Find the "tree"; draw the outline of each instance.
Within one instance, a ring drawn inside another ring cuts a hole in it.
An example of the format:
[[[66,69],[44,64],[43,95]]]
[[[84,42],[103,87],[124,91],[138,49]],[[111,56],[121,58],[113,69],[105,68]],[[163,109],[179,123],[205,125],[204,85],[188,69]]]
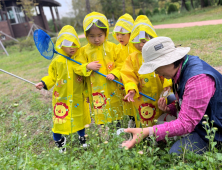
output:
[[[70,17],[71,15],[70,19],[71,17],[75,18],[74,23],[74,25],[75,29],[79,30],[82,29],[83,25],[83,21],[86,14],[87,14],[86,9],[85,1],[79,0],[72,0],[72,6],[73,10],[74,11],[70,12]]]
[[[133,0],[131,0],[131,4],[133,9],[133,18],[136,19],[135,10],[135,8]]]
[[[185,4],[186,2],[186,0],[181,0],[181,12],[183,10],[187,10],[188,12],[188,10]]]
[[[102,8],[103,13],[105,14],[107,18],[112,18],[115,23],[115,20],[119,18],[119,15],[120,17],[122,13],[121,6],[119,5],[119,3],[120,5],[119,0],[108,0],[110,1],[104,0],[100,0],[100,1]]]
[[[189,0],[191,1],[191,5],[194,10],[193,0]]]
[[[91,11],[90,6],[90,4],[89,0],[84,1],[86,2],[86,7],[87,13],[88,15]]]
[[[123,14],[125,14],[125,0],[123,0]]]

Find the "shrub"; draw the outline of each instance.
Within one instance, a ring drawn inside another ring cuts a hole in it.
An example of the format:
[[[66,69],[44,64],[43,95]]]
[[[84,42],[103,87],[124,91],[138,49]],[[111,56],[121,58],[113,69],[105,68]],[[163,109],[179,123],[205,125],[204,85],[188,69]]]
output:
[[[153,15],[156,15],[160,13],[159,9],[157,8],[156,7],[153,11]]]
[[[168,14],[175,13],[173,12],[178,12],[178,9],[176,5],[174,4],[170,4],[168,10]]]
[[[147,17],[151,17],[152,15],[151,11],[150,10],[146,10],[145,14]]]
[[[142,10],[141,8],[140,11],[139,10],[138,15],[144,15],[143,11]]]
[[[7,41],[2,41],[3,44],[5,48],[6,48],[10,46],[12,46],[18,44],[18,42],[14,40],[5,40]]]
[[[160,12],[161,14],[165,15],[166,13],[166,12],[165,8],[162,8]]]
[[[191,4],[190,2],[186,2],[185,5],[186,9],[189,11],[192,9]]]
[[[35,47],[34,41],[32,37],[28,37],[27,41],[26,39],[19,42],[19,51],[21,52],[25,46],[25,48],[28,48],[30,47],[31,51],[33,48],[34,45]]]

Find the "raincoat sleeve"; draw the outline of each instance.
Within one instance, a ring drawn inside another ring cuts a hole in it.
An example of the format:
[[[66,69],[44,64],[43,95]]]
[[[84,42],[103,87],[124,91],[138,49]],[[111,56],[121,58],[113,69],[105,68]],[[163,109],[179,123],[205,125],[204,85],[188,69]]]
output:
[[[128,91],[133,89],[134,91],[135,89],[136,93],[134,97],[134,98],[138,98],[139,96],[139,88],[138,90],[139,79],[135,73],[139,70],[134,69],[137,68],[133,66],[132,55],[129,55],[123,64],[121,71],[120,70],[121,78],[122,78],[126,93],[127,95],[128,93]]]
[[[85,76],[86,77],[91,75],[92,71],[93,70],[87,70],[86,66],[89,64],[87,58],[87,57],[84,51],[85,51],[83,46],[82,48],[78,49],[80,50],[79,55],[74,59],[77,61],[81,63],[83,65],[80,65],[76,63],[74,63],[74,72],[79,75],[81,76]]]
[[[114,75],[119,79],[120,79],[120,72],[123,62],[121,56],[120,58],[118,54],[117,56],[117,50],[116,52],[117,48],[117,47],[114,43],[113,49],[113,53],[114,57],[113,55],[115,66],[115,67],[110,73]]]
[[[56,57],[51,63],[48,70],[48,76],[43,77],[43,78],[40,80],[44,82],[43,84],[45,83],[47,90],[51,89],[55,84],[57,75],[56,61]]]

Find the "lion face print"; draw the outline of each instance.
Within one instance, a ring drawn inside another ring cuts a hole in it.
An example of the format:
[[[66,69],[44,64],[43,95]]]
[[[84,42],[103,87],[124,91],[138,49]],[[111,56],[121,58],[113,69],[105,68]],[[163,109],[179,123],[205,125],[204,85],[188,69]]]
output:
[[[154,105],[147,103],[142,104],[140,105],[138,111],[139,109],[139,113],[141,118],[142,123],[146,124],[148,126],[150,123],[151,125],[153,121],[156,113],[156,110]]]
[[[94,109],[101,109],[102,107],[102,106],[106,105],[106,101],[107,99],[104,94],[98,92],[91,94],[93,95],[93,99]]]
[[[59,102],[60,103],[56,103],[54,107],[54,118],[53,116],[54,123],[61,124],[66,122],[65,117],[69,115],[68,114],[69,110],[67,105],[65,103]]]

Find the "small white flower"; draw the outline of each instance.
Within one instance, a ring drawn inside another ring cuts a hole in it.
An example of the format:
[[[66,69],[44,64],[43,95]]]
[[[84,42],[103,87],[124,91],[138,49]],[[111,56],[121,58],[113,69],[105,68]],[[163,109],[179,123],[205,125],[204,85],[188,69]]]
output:
[[[124,147],[125,150],[130,150],[126,147]]]
[[[87,124],[86,123],[85,128],[89,128],[89,126],[91,125]]]
[[[86,134],[83,136],[88,137],[88,135]]]
[[[26,135],[25,133],[24,137],[28,136]]]
[[[141,151],[137,152],[141,155],[143,155],[143,151]]]
[[[205,118],[207,118],[209,116],[205,114],[204,117]]]
[[[156,119],[155,118],[154,123],[157,123],[159,121]]]
[[[205,121],[203,121],[202,124],[205,125],[208,123]]]
[[[108,141],[105,141],[104,144],[108,144]]]

